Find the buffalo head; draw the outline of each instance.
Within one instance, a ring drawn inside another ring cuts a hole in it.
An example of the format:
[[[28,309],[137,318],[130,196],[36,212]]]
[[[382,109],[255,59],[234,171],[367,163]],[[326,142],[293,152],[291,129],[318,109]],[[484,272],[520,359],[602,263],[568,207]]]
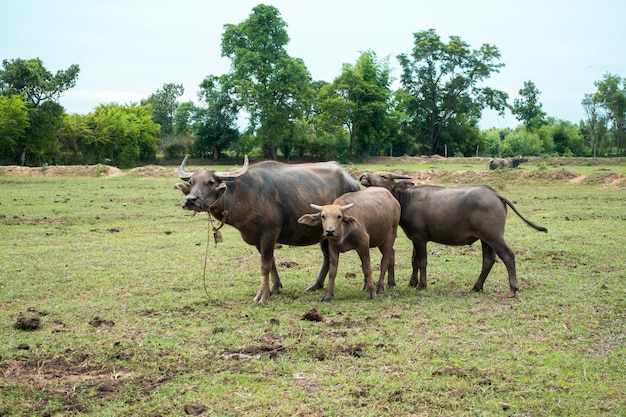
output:
[[[406,189],[414,186],[415,184],[411,181],[411,177],[403,175],[386,172],[376,172],[372,173],[366,173],[360,176],[360,183],[367,188],[373,186],[386,188],[389,191],[397,198],[399,193]],[[396,182],[396,180],[404,180],[406,181]]]
[[[355,218],[345,214],[345,211],[349,210],[355,204],[349,204],[341,206],[337,205],[327,205],[323,206],[312,204],[310,206],[319,212],[314,214],[305,214],[298,219],[299,223],[315,227],[321,224],[323,232],[323,236],[335,243],[340,244],[343,239],[341,231],[345,223],[349,227],[354,226],[359,224]]]
[[[213,204],[219,199],[226,190],[226,186],[225,181],[237,179],[247,172],[249,162],[246,154],[242,167],[233,171],[225,172],[203,169],[192,172],[185,171],[185,165],[188,157],[185,157],[180,166],[178,173],[180,178],[187,183],[179,183],[174,186],[181,190],[186,196],[181,207],[199,212],[204,211],[208,212]]]

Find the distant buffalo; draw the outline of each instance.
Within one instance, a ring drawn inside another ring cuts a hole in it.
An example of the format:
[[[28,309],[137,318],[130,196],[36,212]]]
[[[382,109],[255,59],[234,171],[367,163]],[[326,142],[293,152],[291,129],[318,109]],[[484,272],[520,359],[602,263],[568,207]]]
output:
[[[517,156],[512,158],[495,158],[490,160],[488,167],[490,170],[494,170],[498,168],[516,168],[523,162],[527,162],[528,158],[521,156]]]

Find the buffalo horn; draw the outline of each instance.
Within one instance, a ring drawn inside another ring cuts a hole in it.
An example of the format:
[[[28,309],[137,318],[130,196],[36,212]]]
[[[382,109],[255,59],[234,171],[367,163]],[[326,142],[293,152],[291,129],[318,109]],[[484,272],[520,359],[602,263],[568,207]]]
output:
[[[349,204],[345,205],[341,207],[342,211],[345,211],[349,209],[355,205],[352,203]]]
[[[246,154],[244,157],[244,162],[242,167],[236,170],[228,172],[215,172],[213,175],[217,178],[224,180],[233,180],[238,178],[243,175],[247,172],[249,163],[248,157]]]
[[[188,158],[186,155],[179,168],[178,174],[181,180],[189,181],[188,180],[192,177],[193,173],[186,172],[184,168],[187,160]]]
[[[321,211],[322,210],[322,206],[314,204],[310,204],[311,207],[317,211]]]
[[[411,179],[411,177],[403,175],[397,174],[393,174],[392,173],[391,178],[395,180],[400,179]]]

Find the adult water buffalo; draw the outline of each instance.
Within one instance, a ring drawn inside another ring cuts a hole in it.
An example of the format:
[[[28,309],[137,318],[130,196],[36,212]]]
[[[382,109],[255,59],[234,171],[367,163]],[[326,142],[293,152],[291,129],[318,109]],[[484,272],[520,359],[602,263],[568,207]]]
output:
[[[400,218],[400,205],[390,192],[383,188],[375,187],[345,194],[335,200],[332,204],[323,206],[310,204],[319,213],[311,214],[305,214],[299,218],[297,222],[320,228],[323,232],[323,236],[329,241],[329,257],[330,261],[329,282],[324,295],[321,301],[330,301],[334,295],[334,283],[337,272],[339,254],[352,250],[356,250],[361,260],[364,277],[364,288],[367,292],[369,300],[376,298],[376,294],[384,292],[384,275],[388,274],[388,285],[395,286],[394,267],[395,263],[393,246],[397,235],[397,229]],[[377,286],[373,285],[370,252],[371,247],[378,247],[382,255],[379,280]],[[312,290],[323,288],[325,276],[321,279],[307,289]]]
[[[396,182],[397,178],[407,180],[411,177],[384,172],[364,174],[359,179],[365,187],[378,186],[387,188],[399,201],[402,209],[400,225],[413,244],[412,271],[410,285],[423,289],[427,287],[427,277],[426,273],[427,259],[426,244],[430,241],[453,246],[470,245],[477,240],[481,240],[483,259],[481,273],[473,287],[473,291],[482,291],[484,283],[496,259],[496,254],[502,259],[508,271],[510,290],[509,297],[514,297],[519,289],[516,275],[515,254],[504,241],[504,232],[507,213],[507,205],[523,220],[538,231],[547,232],[546,228],[537,225],[524,218],[509,199],[487,186],[448,188],[436,186],[415,186],[409,181]]]
[[[523,162],[527,162],[528,158],[521,156],[517,156],[512,158],[497,158],[491,159],[489,163],[488,162],[488,167],[490,170],[494,170],[498,168],[516,168]]]
[[[247,155],[242,167],[231,172],[221,172],[205,169],[189,172],[185,171],[186,157],[179,167],[179,177],[188,182],[176,185],[186,196],[182,205],[185,209],[209,213],[217,219],[238,229],[245,242],[256,247],[261,255],[261,266],[262,282],[254,301],[259,302],[267,300],[271,294],[279,293],[282,286],[274,259],[274,247],[277,242],[289,245],[302,246],[321,242],[324,261],[318,277],[328,273],[328,242],[324,241],[321,229],[297,223],[297,219],[302,215],[313,211],[309,205],[312,200],[326,205],[342,194],[360,189],[360,184],[335,162],[314,163],[289,165],[273,161],[262,162],[249,166]],[[270,272],[272,276],[272,286],[270,290],[269,279]]]

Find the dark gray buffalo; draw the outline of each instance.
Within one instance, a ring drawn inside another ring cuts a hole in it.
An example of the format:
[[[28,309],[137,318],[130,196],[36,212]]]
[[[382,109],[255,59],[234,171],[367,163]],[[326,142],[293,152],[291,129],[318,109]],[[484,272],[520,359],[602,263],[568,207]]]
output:
[[[413,186],[413,182],[395,182],[399,179],[410,179],[410,177],[383,172],[362,175],[360,179],[364,186],[379,186],[389,189],[400,203],[402,211],[399,224],[413,244],[412,271],[410,285],[423,289],[427,287],[427,257],[426,244],[430,241],[453,246],[469,245],[480,239],[482,246],[483,259],[481,273],[473,287],[473,291],[482,291],[484,283],[496,259],[496,254],[502,259],[508,271],[510,290],[509,297],[514,297],[519,289],[516,275],[515,254],[504,241],[504,232],[507,213],[507,205],[523,220],[530,226],[539,231],[547,232],[546,228],[537,225],[524,218],[509,199],[487,186],[448,188],[433,186]]]
[[[522,163],[528,161],[528,158],[521,156],[517,156],[512,158],[497,158],[491,159],[488,164],[488,169],[493,170],[500,168],[516,168]]]
[[[397,234],[397,229],[400,218],[400,205],[390,192],[383,188],[375,187],[345,194],[338,198],[330,205],[310,205],[319,212],[312,214],[305,214],[299,218],[297,222],[319,228],[329,243],[329,257],[330,261],[329,282],[321,301],[330,301],[334,295],[334,283],[337,272],[339,254],[355,249],[361,259],[364,278],[364,288],[367,292],[369,300],[376,298],[376,294],[384,292],[384,277],[387,272],[389,286],[395,285],[394,270],[394,251],[393,247]],[[379,280],[377,286],[373,285],[370,252],[371,247],[378,247],[382,255]],[[324,276],[307,289],[314,290],[323,288]]]
[[[328,273],[328,242],[324,241],[321,228],[299,224],[297,220],[302,214],[314,212],[309,205],[313,200],[327,205],[344,193],[359,190],[360,184],[335,162],[300,164],[289,165],[273,161],[261,162],[250,166],[246,155],[242,168],[229,172],[202,169],[192,172],[185,171],[186,157],[179,168],[179,177],[187,183],[175,185],[186,195],[182,208],[199,212],[208,212],[217,219],[238,229],[245,242],[256,247],[261,255],[262,284],[254,300],[260,302],[267,300],[271,294],[279,293],[282,286],[274,259],[274,249],[276,242],[300,247],[321,242],[324,261],[318,277]],[[272,274],[272,288],[268,283]]]

